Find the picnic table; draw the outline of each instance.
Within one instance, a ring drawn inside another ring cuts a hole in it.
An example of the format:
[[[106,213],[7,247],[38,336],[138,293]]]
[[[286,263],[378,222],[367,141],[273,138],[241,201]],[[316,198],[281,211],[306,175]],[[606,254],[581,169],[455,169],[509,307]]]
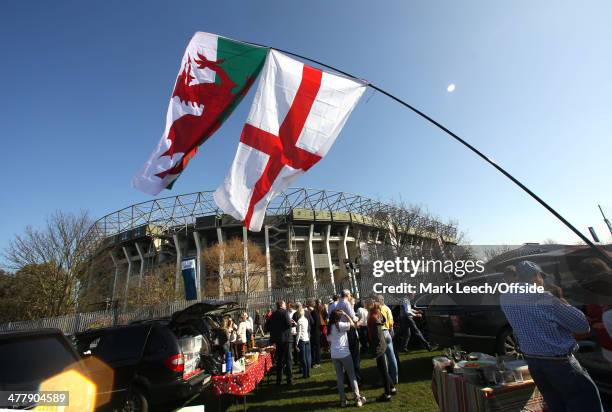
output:
[[[513,383],[501,386],[491,387],[480,386],[469,382],[461,375],[450,373],[442,369],[434,368],[432,380],[432,392],[441,412],[514,412],[518,411],[541,412],[546,410],[544,401],[533,380],[529,379],[519,383]]]
[[[234,373],[228,373],[212,377],[211,382],[211,386],[213,394],[218,397],[220,403],[221,396],[226,395],[238,396],[243,398],[244,409],[246,410],[246,395],[252,392],[266,375],[273,365],[273,352],[262,352],[256,361],[247,365],[244,372]]]

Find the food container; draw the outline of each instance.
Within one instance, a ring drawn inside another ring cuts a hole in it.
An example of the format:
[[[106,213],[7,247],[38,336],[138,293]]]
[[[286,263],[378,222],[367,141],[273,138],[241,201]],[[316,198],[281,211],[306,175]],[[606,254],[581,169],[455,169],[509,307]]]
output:
[[[259,356],[259,352],[250,352],[245,354],[245,361],[248,365],[257,361]]]
[[[496,382],[495,376],[496,364],[494,358],[491,360],[467,361],[461,361],[456,364],[453,371],[457,374],[463,375],[466,380],[467,381],[474,384],[487,384]]]
[[[246,367],[244,358],[241,358],[239,359],[233,363],[232,368],[232,373],[240,373],[245,371]]]
[[[183,376],[187,377],[197,372],[200,362],[200,352],[202,345],[203,339],[201,335],[197,335],[195,336],[185,336],[179,339],[179,346],[180,346],[184,361],[184,367]]]
[[[506,369],[513,373],[513,381],[529,380],[531,377],[527,363],[523,360],[514,360],[505,362]]]
[[[467,359],[470,361],[486,361],[495,362],[496,358],[493,356],[480,352],[472,352],[467,355]]]
[[[432,362],[435,369],[441,370],[446,369],[453,366],[454,362],[452,360],[445,356],[439,356],[432,358]]]

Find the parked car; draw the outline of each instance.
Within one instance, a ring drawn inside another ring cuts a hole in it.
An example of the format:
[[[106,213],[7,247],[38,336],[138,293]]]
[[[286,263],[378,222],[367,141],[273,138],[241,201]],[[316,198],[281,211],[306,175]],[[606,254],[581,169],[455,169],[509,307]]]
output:
[[[188,323],[195,326],[205,338],[206,351],[202,351],[207,354],[211,353],[218,349],[220,350],[225,342],[225,333],[223,327],[223,318],[226,316],[232,316],[239,312],[245,310],[238,303],[214,300],[204,300],[185,309],[185,310],[175,313],[171,318],[174,323]]]
[[[111,404],[113,408],[119,408],[123,411],[147,411],[151,405],[171,403],[177,404],[186,401],[200,393],[210,380],[211,375],[204,365],[203,358],[210,350],[208,337],[204,335],[202,321],[215,308],[221,310],[219,304],[213,307],[205,303],[198,303],[176,313],[169,318],[149,320],[128,325],[86,331],[75,336],[79,353],[85,357],[94,357],[102,361],[112,369],[114,373]],[[105,370],[92,367],[90,373],[94,382],[108,380],[108,374]]]
[[[499,294],[491,294],[476,296],[469,294],[455,294],[451,296],[444,294],[425,295],[418,299],[414,306],[424,311],[424,320],[428,337],[431,342],[443,347],[461,346],[465,351],[477,351],[491,354],[514,355],[518,352],[518,346],[509,324],[499,305]],[[457,282],[463,286],[479,285],[486,282],[492,284],[503,282],[503,273],[493,273],[464,280]]]
[[[37,391],[42,382],[68,369],[75,370],[87,377],[87,372],[80,363],[81,359],[69,341],[59,329],[40,329],[38,330],[7,332],[0,333],[0,391]],[[7,408],[14,405],[6,404],[4,399],[0,399],[0,408]],[[27,408],[35,406],[31,404],[22,406]]]
[[[423,295],[414,306],[424,311],[426,328],[430,341],[444,347],[460,346],[464,350],[470,352],[482,352],[491,354],[514,355],[519,353],[520,347],[499,304],[499,294],[483,296],[484,301],[474,302],[474,298],[467,295],[455,295],[451,298],[443,294],[437,295]],[[592,333],[577,338],[580,348],[576,356],[595,382],[603,394],[612,397],[612,351],[605,352],[605,347],[612,348],[612,340],[605,331],[601,323],[591,323]],[[504,281],[501,273],[495,273],[458,282],[464,285],[476,285],[484,282],[495,283]],[[571,297],[576,285],[572,283],[563,290],[572,304]],[[572,302],[580,307],[576,301]]]
[[[227,338],[223,325],[223,318],[226,316],[232,316],[239,312],[245,310],[238,303],[229,301],[211,300],[204,300],[172,315],[170,317],[131,322],[134,324],[163,321],[171,321],[175,324],[188,324],[192,327],[195,327],[203,337],[202,343],[201,354],[204,365],[212,374],[221,373],[220,369],[221,365],[224,361],[225,351],[224,346],[226,342]]]

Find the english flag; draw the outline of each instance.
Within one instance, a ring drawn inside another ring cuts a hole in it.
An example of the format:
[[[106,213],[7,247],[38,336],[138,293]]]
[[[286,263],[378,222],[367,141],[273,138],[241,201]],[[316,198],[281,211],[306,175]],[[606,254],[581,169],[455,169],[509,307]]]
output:
[[[300,176],[327,154],[351,113],[366,89],[366,82],[318,70],[272,49],[268,54],[250,112],[242,132],[239,145],[231,168],[223,183],[214,193],[215,202],[226,213],[244,222],[248,230],[259,231],[263,223],[267,206],[273,198],[288,187]]]
[[[189,161],[197,152],[200,145],[210,137],[230,115],[254,82],[263,66],[268,49],[250,45],[209,33],[197,32],[190,41],[184,54],[167,111],[165,130],[158,144],[144,166],[132,180],[133,187],[152,195],[156,195],[165,188],[170,189]]]

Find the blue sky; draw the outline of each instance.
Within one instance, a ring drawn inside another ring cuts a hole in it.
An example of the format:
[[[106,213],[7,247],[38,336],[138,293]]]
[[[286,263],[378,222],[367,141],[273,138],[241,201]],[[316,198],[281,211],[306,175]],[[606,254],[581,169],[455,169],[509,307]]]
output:
[[[467,2],[353,1],[250,1],[198,2],[139,1],[58,2],[6,1],[0,2],[0,121],[5,179],[0,194],[0,249],[27,225],[39,226],[56,209],[75,211],[87,208],[95,218],[150,197],[131,188],[130,179],[147,158],[162,133],[168,100],[185,46],[194,31],[206,31],[286,49],[338,66],[402,97],[452,129],[504,166],[584,232],[593,224],[602,239],[611,240],[596,206],[599,202],[612,219],[611,155],[612,151],[612,24],[612,3],[603,0],[579,3],[558,1]],[[328,156],[301,179],[300,186],[348,191],[386,200],[400,199],[422,205],[441,218],[457,220],[473,244],[512,244],[549,239],[572,243],[578,240],[553,217],[499,173],[420,118],[380,94],[367,91]],[[203,148],[168,195],[214,189],[220,184],[231,163],[252,96],[252,91],[226,124]],[[445,90],[449,83],[457,84],[453,94]]]

